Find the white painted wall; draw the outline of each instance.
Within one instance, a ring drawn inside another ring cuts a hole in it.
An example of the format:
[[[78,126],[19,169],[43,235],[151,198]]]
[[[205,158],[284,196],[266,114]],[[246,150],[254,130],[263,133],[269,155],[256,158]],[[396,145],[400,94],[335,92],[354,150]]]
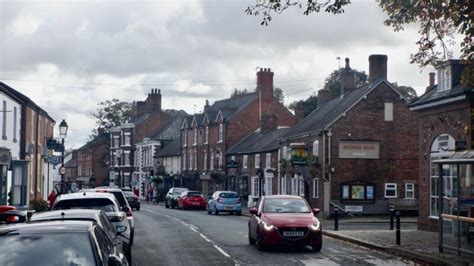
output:
[[[8,96],[2,92],[0,92],[0,146],[10,149],[12,158],[14,160],[20,159],[20,154],[21,120],[21,105],[13,99]],[[3,137],[4,113],[4,107],[3,102],[6,101],[6,133],[6,140],[1,137]],[[14,133],[14,127],[15,123],[14,118],[14,111],[16,107],[16,129]],[[16,135],[16,142],[14,142],[14,135]]]

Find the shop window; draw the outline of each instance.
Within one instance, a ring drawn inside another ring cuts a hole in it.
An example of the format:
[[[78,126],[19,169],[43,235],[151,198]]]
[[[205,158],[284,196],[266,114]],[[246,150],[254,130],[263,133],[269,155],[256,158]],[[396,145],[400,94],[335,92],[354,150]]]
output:
[[[405,186],[405,198],[408,199],[412,199],[416,198],[414,196],[414,187],[415,187],[413,183],[406,183]]]
[[[341,184],[341,200],[344,201],[369,201],[373,202],[375,199],[375,188],[374,184],[366,183],[354,182],[356,183],[347,183]]]
[[[386,183],[385,186],[385,198],[397,198],[397,184],[395,183]]]

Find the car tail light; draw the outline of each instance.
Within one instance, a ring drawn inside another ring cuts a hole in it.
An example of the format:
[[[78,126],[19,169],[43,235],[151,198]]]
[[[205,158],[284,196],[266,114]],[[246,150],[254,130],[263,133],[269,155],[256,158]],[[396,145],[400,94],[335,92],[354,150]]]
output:
[[[108,192],[105,190],[96,190],[96,192]]]
[[[128,217],[132,217],[133,215],[131,208],[130,207],[129,211],[126,212],[127,216]]]
[[[239,198],[237,198],[237,204],[240,204],[241,203],[241,199]]]
[[[217,197],[217,202],[220,203],[221,203],[222,199],[219,197],[218,199]]]

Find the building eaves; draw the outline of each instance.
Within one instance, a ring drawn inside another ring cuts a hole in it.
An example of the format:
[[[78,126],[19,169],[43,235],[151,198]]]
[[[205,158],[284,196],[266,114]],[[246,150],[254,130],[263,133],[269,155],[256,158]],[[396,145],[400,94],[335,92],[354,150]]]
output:
[[[290,128],[283,128],[274,130],[269,130],[262,132],[254,132],[248,135],[236,144],[230,148],[227,153],[228,155],[237,154],[244,154],[257,153],[268,152],[278,150],[279,146],[279,140],[284,134],[290,130]]]
[[[459,84],[455,87],[453,89],[440,92],[437,91],[438,87],[437,85],[427,92],[414,101],[409,105],[411,109],[423,109],[423,105],[431,105],[437,102],[446,102],[451,99],[456,100],[454,99],[459,99],[459,96],[464,96],[473,92],[474,88],[467,88]]]

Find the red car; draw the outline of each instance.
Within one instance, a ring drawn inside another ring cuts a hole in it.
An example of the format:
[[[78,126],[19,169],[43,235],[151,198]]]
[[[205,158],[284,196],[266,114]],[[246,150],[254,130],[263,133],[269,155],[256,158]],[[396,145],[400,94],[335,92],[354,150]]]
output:
[[[259,202],[257,208],[248,209],[251,215],[248,225],[248,232],[249,244],[257,246],[258,250],[262,250],[266,246],[288,245],[307,246],[311,246],[316,253],[322,249],[322,230],[320,222],[315,216],[321,211],[318,208],[312,209],[305,199],[299,196],[283,195],[273,195],[271,196],[263,196]]]
[[[185,209],[193,208],[196,209],[200,209],[204,210],[206,209],[206,205],[207,203],[205,198],[201,192],[197,191],[185,191],[178,197],[177,202],[177,207],[184,210]]]

